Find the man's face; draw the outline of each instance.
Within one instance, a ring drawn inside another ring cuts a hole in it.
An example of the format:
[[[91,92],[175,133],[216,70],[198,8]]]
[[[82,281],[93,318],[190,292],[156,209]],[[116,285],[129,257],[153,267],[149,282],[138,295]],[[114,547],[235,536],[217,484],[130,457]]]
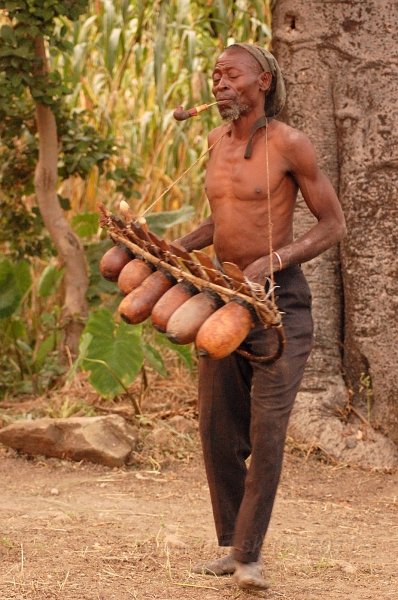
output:
[[[264,95],[260,88],[260,80],[262,69],[255,59],[250,54],[243,50],[232,48],[222,53],[217,61],[212,75],[213,81],[213,86],[212,90],[215,97],[218,102],[218,107],[221,117],[225,120],[236,120],[241,116],[249,114],[256,105],[260,102],[264,103]]]

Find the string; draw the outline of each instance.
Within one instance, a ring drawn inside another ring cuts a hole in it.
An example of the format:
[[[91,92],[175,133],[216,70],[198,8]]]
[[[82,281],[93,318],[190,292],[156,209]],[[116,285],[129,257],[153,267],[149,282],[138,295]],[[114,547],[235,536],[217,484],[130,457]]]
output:
[[[270,277],[266,277],[265,280],[264,285],[256,283],[251,281],[245,276],[245,281],[250,290],[251,295],[257,302],[261,302],[263,303],[267,301],[273,294],[275,288],[280,286],[274,285]],[[267,293],[265,287],[266,282],[270,285]]]
[[[267,185],[268,209],[268,218],[269,240],[269,249],[270,271],[270,275],[271,289],[270,289],[272,301],[274,304],[275,300],[275,296],[274,292],[275,286],[272,255],[273,251],[272,240],[272,229],[273,227],[271,215],[271,198],[270,189],[269,166],[268,136],[268,120],[266,116],[266,163]]]
[[[139,218],[141,218],[159,201],[186,175],[207,153],[228,133],[232,130],[230,126],[205,152],[187,169],[174,181],[168,186],[160,196],[141,213],[140,217],[137,217],[137,222]]]

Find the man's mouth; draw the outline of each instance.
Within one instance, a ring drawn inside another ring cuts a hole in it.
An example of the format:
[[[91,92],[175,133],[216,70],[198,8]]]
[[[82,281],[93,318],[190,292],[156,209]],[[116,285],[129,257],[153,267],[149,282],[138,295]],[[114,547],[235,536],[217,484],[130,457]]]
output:
[[[225,98],[226,97],[222,98],[217,98],[217,103],[220,104],[227,103],[233,101],[234,99],[230,97],[229,98]]]

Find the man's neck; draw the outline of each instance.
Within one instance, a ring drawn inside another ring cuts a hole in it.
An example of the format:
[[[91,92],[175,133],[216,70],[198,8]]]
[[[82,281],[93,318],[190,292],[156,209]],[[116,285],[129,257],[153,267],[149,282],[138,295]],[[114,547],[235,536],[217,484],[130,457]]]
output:
[[[231,137],[240,140],[248,140],[251,134],[253,128],[256,123],[264,114],[264,108],[256,110],[252,110],[249,114],[240,116],[239,118],[231,122]]]

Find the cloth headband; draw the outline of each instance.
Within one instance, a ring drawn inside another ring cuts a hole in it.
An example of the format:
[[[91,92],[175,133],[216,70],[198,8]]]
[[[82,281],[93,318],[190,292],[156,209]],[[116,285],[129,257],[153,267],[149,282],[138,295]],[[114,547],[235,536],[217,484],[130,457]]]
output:
[[[270,52],[263,48],[254,44],[244,43],[235,43],[227,48],[239,47],[250,53],[258,62],[264,71],[267,71],[271,73],[274,79],[274,84],[268,92],[267,91],[265,102],[265,115],[270,118],[276,116],[282,109],[285,103],[286,93],[283,77],[279,66],[275,58]]]

